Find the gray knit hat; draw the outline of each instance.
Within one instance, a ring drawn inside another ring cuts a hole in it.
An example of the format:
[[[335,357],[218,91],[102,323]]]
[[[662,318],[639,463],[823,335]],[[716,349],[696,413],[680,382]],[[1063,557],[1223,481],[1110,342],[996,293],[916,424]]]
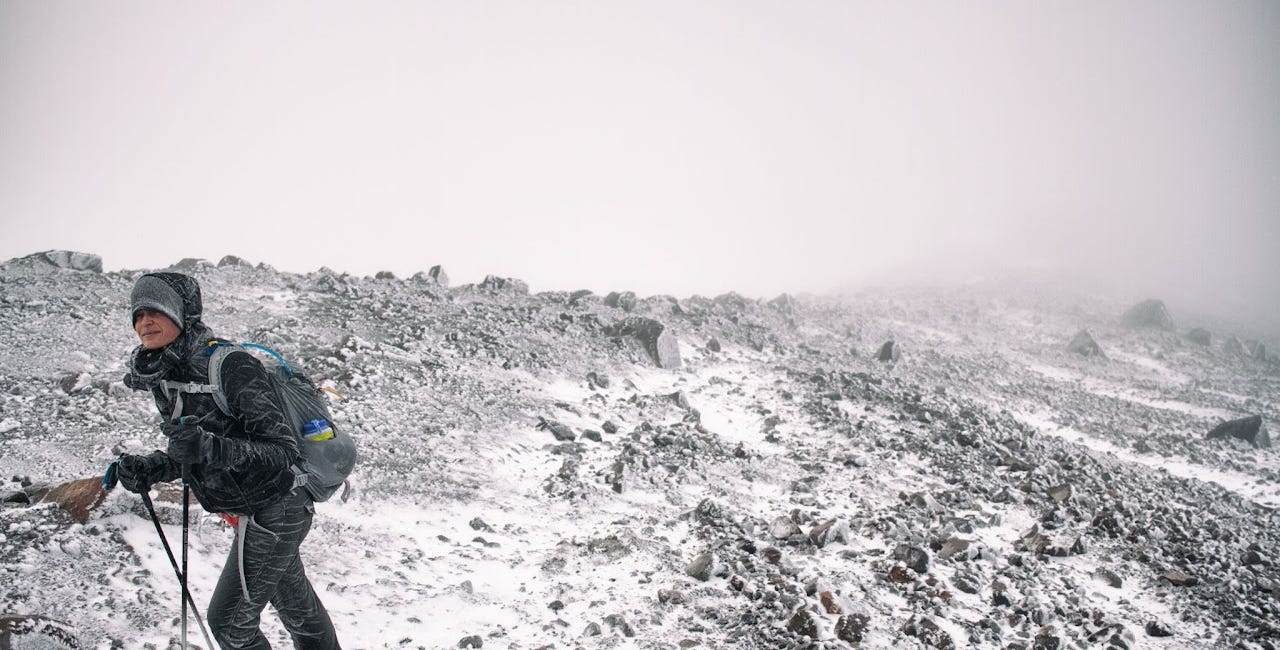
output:
[[[141,277],[136,281],[131,294],[130,305],[131,322],[136,323],[139,311],[144,309],[162,313],[168,317],[181,329],[185,329],[184,300],[170,283],[158,274],[149,274]]]

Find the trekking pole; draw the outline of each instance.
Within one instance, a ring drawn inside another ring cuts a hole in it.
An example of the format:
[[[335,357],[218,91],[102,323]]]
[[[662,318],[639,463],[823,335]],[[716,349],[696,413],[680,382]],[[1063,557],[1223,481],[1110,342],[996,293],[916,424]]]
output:
[[[198,613],[198,609],[188,589],[184,570],[180,569],[178,564],[165,535],[148,492],[144,491],[140,495],[154,525],[173,568],[180,582],[184,599],[183,613],[189,603],[209,650],[218,647],[213,644],[202,618]],[[184,647],[186,641],[184,628]]]
[[[188,593],[188,542],[189,520],[189,486],[184,475],[183,484],[183,501],[182,506],[183,516],[182,539],[182,564],[180,580],[183,593]],[[188,632],[188,603],[184,598],[182,602],[181,623],[182,645],[183,649],[187,650]],[[197,609],[193,605],[192,610]]]

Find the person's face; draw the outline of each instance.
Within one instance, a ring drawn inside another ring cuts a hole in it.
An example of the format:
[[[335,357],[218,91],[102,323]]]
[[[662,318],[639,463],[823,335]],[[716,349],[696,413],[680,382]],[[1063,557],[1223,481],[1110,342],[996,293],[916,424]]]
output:
[[[173,342],[181,332],[178,326],[167,316],[159,312],[143,309],[137,312],[134,324],[134,328],[144,348],[151,349],[161,348]]]

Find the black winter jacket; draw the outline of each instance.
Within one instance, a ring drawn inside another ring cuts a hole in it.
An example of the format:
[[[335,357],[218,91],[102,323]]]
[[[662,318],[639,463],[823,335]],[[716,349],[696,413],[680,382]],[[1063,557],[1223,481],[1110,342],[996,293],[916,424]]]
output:
[[[233,416],[223,413],[210,394],[181,394],[182,404],[181,415],[191,418],[204,430],[225,440],[221,446],[226,456],[218,466],[190,465],[185,476],[201,505],[208,511],[250,515],[286,495],[294,486],[293,464],[298,460],[297,444],[278,395],[262,363],[245,351],[235,350],[226,355],[221,368],[221,385]],[[166,372],[164,378],[173,381],[207,384],[210,346],[193,345],[191,354]],[[151,389],[162,418],[172,421],[175,394],[169,395],[162,385]],[[175,480],[183,475],[183,467],[168,459],[163,474],[158,480]]]

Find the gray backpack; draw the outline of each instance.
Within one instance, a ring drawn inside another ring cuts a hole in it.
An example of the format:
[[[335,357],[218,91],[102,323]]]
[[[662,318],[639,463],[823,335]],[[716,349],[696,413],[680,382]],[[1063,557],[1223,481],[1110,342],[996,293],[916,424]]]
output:
[[[211,395],[222,412],[233,416],[219,382],[221,365],[229,353],[236,350],[247,351],[251,349],[265,352],[269,357],[263,363],[276,390],[295,435],[300,455],[298,462],[293,469],[296,476],[295,487],[303,486],[316,502],[326,501],[341,487],[345,485],[343,500],[347,498],[350,487],[348,479],[357,458],[355,440],[334,422],[321,389],[302,373],[295,371],[279,353],[265,346],[250,343],[238,344],[214,339],[209,345],[209,384],[205,385],[180,382],[164,382],[166,390],[179,393],[175,406],[175,415],[181,412],[181,393],[205,393]]]

